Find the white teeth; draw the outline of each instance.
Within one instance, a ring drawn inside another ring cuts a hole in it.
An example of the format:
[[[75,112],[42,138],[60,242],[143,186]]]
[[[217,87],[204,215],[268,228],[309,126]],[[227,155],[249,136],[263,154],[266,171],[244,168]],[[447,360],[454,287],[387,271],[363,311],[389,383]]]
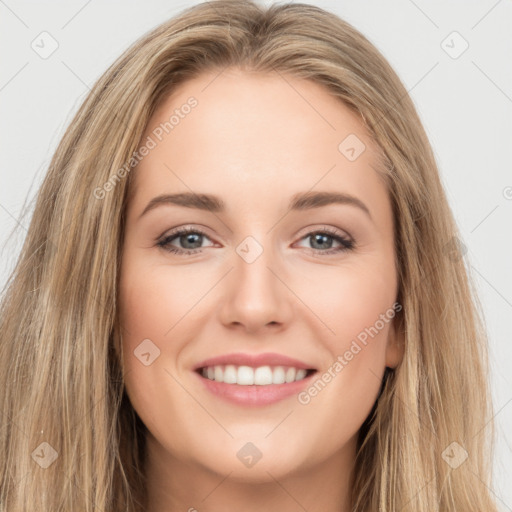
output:
[[[237,382],[237,370],[235,366],[233,365],[226,365],[224,369],[223,380],[223,382],[233,384]]]
[[[294,382],[296,374],[296,369],[292,367],[289,367],[286,371],[285,379],[286,383]]]
[[[276,367],[264,366],[254,368],[247,366],[221,365],[207,367],[202,369],[202,376],[209,379],[230,384],[247,385],[264,385],[290,383],[296,381],[304,379],[307,373],[306,369],[299,369],[292,367],[274,366]]]
[[[268,366],[264,366],[262,367],[258,367],[254,372],[254,383],[257,385],[267,385],[272,384],[272,369]]]
[[[239,366],[237,373],[237,384],[244,385],[254,385],[254,372],[253,368],[246,366]]]
[[[306,375],[306,370],[304,369],[299,369],[297,372],[295,379],[296,381],[299,380],[303,379]]]
[[[272,378],[272,383],[275,384],[281,384],[285,383],[285,371],[283,367],[282,366],[278,366],[273,369]]]

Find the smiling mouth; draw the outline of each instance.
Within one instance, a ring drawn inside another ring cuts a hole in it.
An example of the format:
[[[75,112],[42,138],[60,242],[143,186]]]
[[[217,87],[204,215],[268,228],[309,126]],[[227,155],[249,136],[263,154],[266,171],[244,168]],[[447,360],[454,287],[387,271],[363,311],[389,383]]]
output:
[[[266,386],[278,384],[287,384],[302,380],[316,372],[316,369],[310,369],[296,368],[292,366],[271,366],[267,365],[256,367],[241,365],[216,365],[198,368],[196,372],[204,378],[216,382],[228,384],[234,384],[242,386]]]

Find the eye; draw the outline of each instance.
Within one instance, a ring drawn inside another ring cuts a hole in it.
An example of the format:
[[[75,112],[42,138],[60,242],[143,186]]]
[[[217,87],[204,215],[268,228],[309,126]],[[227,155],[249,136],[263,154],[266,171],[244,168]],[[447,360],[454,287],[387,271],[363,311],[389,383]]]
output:
[[[316,254],[327,255],[346,251],[354,249],[354,241],[341,233],[328,227],[323,228],[309,233],[300,240],[309,239],[310,243],[313,247],[308,249],[312,250]],[[333,248],[333,241],[339,245]]]
[[[196,228],[178,228],[157,242],[158,246],[169,252],[179,254],[194,254],[202,251],[201,249],[203,238],[208,238],[204,232]],[[176,247],[170,244],[176,239],[180,242],[178,243],[183,244],[183,248]]]
[[[203,231],[197,228],[183,227],[175,230],[158,241],[156,245],[171,253],[183,255],[190,255],[202,252],[203,242],[205,238],[210,239]],[[309,239],[314,246],[307,248],[316,254],[327,255],[352,250],[355,246],[354,241],[341,233],[328,227],[325,227],[321,229],[307,233],[301,240],[305,240]],[[177,240],[181,247],[177,247],[171,243]],[[333,243],[337,243],[338,247],[332,247]]]

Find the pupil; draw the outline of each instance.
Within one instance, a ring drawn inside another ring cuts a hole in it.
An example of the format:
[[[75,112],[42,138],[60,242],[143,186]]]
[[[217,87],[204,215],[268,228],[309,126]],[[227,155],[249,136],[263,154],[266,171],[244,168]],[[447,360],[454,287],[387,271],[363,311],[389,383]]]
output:
[[[200,237],[203,235],[195,234],[185,234],[187,235],[182,235],[182,238],[185,238],[185,245],[190,242],[192,244],[197,243],[197,239],[194,243],[194,237]],[[188,248],[196,248],[194,247],[185,247]]]
[[[327,236],[322,234],[316,234],[318,235],[314,235],[314,239],[315,245],[318,241],[321,243],[326,241],[326,239],[331,238]],[[321,244],[320,247],[321,248],[326,245],[325,244],[322,246]],[[327,245],[329,245],[328,243]]]

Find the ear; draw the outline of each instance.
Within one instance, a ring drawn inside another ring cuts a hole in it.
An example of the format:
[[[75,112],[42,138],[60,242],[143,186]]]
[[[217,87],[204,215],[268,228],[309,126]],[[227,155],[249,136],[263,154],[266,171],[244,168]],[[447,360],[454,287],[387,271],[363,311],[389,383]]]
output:
[[[405,333],[403,327],[403,318],[401,312],[398,312],[393,319],[390,325],[386,349],[386,367],[394,369],[400,364],[404,356],[405,344]]]

